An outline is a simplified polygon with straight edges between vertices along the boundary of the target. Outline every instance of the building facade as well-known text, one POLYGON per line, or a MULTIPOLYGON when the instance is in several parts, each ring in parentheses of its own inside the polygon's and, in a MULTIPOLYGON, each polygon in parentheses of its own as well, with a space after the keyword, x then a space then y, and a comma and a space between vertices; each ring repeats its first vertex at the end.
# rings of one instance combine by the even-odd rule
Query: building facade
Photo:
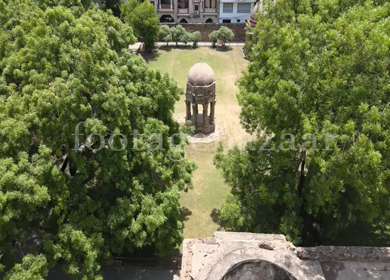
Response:
MULTIPOLYGON (((169 24, 202 23, 245 23, 249 18, 256 2, 256 0, 148 0, 155 8, 160 21, 160 23, 169 24)), ((125 4, 128 0, 122 0, 125 4)))
POLYGON ((155 6, 157 13, 161 23, 178 23, 182 24, 189 23, 218 23, 218 0, 149 0, 149 2, 155 6))
POLYGON ((245 23, 249 18, 256 2, 256 0, 220 0, 219 15, 219 23, 245 23))

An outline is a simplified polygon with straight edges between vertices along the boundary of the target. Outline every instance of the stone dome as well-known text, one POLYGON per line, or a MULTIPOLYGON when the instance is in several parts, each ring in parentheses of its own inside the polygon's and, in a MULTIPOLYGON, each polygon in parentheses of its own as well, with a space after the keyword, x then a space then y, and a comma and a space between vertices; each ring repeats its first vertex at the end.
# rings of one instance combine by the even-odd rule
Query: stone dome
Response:
POLYGON ((199 62, 190 68, 188 75, 188 82, 193 85, 204 86, 212 84, 214 81, 214 72, 210 66, 206 63, 202 62, 199 62))
POLYGON ((257 20, 256 16, 258 12, 263 12, 263 1, 261 0, 256 3, 250 15, 248 22, 251 26, 253 28, 255 28, 257 24, 257 20))

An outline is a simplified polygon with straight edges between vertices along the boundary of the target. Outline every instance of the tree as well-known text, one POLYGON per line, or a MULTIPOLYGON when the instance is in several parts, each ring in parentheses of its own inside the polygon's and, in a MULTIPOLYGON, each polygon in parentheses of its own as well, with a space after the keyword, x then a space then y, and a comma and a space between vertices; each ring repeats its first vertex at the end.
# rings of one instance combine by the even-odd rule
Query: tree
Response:
POLYGON ((227 27, 223 26, 218 30, 215 30, 210 33, 209 35, 209 39, 212 40, 212 45, 214 48, 218 40, 222 40, 223 44, 222 42, 223 47, 225 44, 225 42, 230 41, 234 38, 234 34, 232 30, 227 27))
POLYGON ((7 274, 4 279, 7 280, 22 280, 29 279, 44 280, 47 275, 48 275, 47 264, 46 258, 42 255, 34 256, 28 253, 23 259, 22 264, 16 264, 7 274))
POLYGON ((167 45, 168 47, 168 43, 172 41, 172 33, 169 26, 167 25, 162 25, 160 28, 160 34, 162 38, 166 43, 167 41, 167 45))
POLYGON ((186 31, 184 31, 184 32, 180 38, 180 41, 184 43, 185 47, 189 41, 190 42, 192 38, 190 33, 186 31))
POLYGON ((121 0, 101 0, 102 8, 104 11, 111 10, 114 16, 119 17, 120 17, 121 13, 121 5, 123 4, 121 0))
POLYGON ((72 7, 78 9, 79 6, 82 5, 84 9, 92 8, 91 7, 91 5, 96 1, 90 0, 37 0, 33 1, 36 2, 40 8, 45 9, 49 7, 53 7, 59 5, 61 5, 65 7, 72 8, 72 7))
MULTIPOLYGON (((337 236, 356 225, 389 225, 389 172, 390 168, 389 145, 390 128, 388 120, 390 115, 389 74, 390 59, 388 53, 390 46, 390 4, 385 1, 295 1, 279 0, 276 5, 267 5, 267 12, 259 17, 251 60, 248 70, 239 82, 240 92, 238 99, 242 107, 241 120, 247 131, 257 134, 257 139, 251 142, 242 150, 235 148, 224 154, 221 148, 214 162, 222 169, 226 181, 232 186, 232 190, 220 213, 230 229, 263 232, 278 232, 286 234, 289 239, 298 244, 311 245, 335 242, 337 236)), ((369 237, 365 236, 364 245, 369 244, 369 237)))
POLYGON ((217 30, 212 31, 209 35, 209 39, 212 41, 212 45, 214 48, 217 42, 217 30))
POLYGON ((193 47, 196 48, 198 43, 201 38, 201 33, 198 31, 194 31, 196 32, 191 33, 191 41, 193 41, 193 47))
POLYGON ((233 40, 234 36, 234 34, 232 30, 225 26, 222 26, 217 32, 216 37, 217 35, 217 39, 222 40, 222 45, 224 46, 226 42, 233 40))
POLYGON ((156 11, 153 5, 147 1, 140 4, 137 0, 131 0, 127 3, 122 5, 121 12, 125 22, 133 27, 135 36, 143 42, 147 51, 150 52, 154 47, 155 42, 158 40, 159 30, 159 21, 157 16, 156 11))
POLYGON ((182 36, 187 32, 183 26, 181 25, 177 25, 176 27, 172 27, 171 30, 172 35, 172 39, 176 44, 177 47, 178 42, 181 41, 182 36))
POLYGON ((101 279, 101 265, 122 254, 130 254, 139 249, 152 247, 157 255, 165 255, 182 242, 182 227, 179 221, 180 207, 179 200, 180 192, 191 187, 191 175, 195 165, 185 160, 184 142, 170 136, 181 131, 172 116, 174 105, 182 92, 172 78, 148 67, 142 58, 131 53, 126 47, 136 41, 131 29, 117 18, 95 8, 87 10, 81 6, 46 6, 32 0, 0 1, 0 126, 0 251, 3 255, 2 261, 16 259, 17 264, 4 266, 5 279, 43 279, 51 267, 60 261, 72 279, 101 279), (43 242, 43 248, 37 247, 21 260, 21 251, 34 238, 43 242))

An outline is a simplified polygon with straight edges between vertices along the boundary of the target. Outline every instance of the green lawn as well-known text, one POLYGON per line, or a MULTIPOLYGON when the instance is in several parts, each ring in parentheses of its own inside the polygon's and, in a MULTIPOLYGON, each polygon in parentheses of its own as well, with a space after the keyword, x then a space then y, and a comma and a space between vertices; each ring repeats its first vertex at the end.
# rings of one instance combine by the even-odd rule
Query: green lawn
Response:
MULTIPOLYGON (((188 71, 194 64, 200 61, 208 63, 213 69, 215 74, 217 94, 216 117, 217 122, 226 127, 227 135, 221 137, 221 141, 228 145, 236 144, 241 145, 245 144, 249 137, 242 128, 239 121, 240 108, 236 98, 238 91, 235 82, 246 68, 248 62, 242 57, 240 47, 233 47, 226 51, 221 51, 207 47, 200 47, 196 49, 189 48, 179 48, 159 49, 156 53, 145 56, 150 66, 168 73, 177 80, 179 86, 185 89, 188 71)), ((209 144, 198 144, 187 147, 188 158, 196 163, 198 167, 193 176, 194 188, 187 193, 182 193, 181 204, 183 212, 184 234, 186 238, 200 238, 212 236, 213 232, 221 228, 218 222, 218 215, 221 205, 229 191, 229 187, 225 184, 220 170, 217 170, 213 164, 216 143, 209 144)), ((184 95, 175 107, 175 117, 179 119, 185 116, 184 95)))

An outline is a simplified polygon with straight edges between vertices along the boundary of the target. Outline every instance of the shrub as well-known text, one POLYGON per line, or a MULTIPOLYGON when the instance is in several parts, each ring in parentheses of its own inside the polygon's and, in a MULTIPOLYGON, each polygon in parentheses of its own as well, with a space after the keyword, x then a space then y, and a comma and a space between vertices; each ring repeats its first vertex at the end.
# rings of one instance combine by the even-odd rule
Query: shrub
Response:
POLYGON ((194 31, 196 32, 191 33, 191 39, 193 42, 193 47, 196 48, 198 43, 201 38, 201 33, 198 31, 194 31))
POLYGON ((212 42, 212 45, 214 48, 217 42, 217 32, 219 32, 215 30, 213 31, 209 34, 209 38, 212 42))
POLYGON ((186 30, 180 25, 177 26, 172 28, 171 27, 172 41, 173 41, 177 44, 180 40, 181 41, 182 36, 186 33, 186 30))
POLYGON ((190 32, 189 34, 187 31, 184 31, 184 32, 180 38, 180 41, 184 43, 184 45, 187 45, 188 42, 191 41, 192 37, 190 32))
POLYGON ((168 43, 172 41, 172 33, 170 27, 167 25, 162 25, 160 28, 160 36, 166 43, 167 41, 167 45, 168 47, 168 43))
POLYGON ((223 44, 224 46, 225 42, 231 41, 234 37, 234 32, 230 29, 228 27, 222 26, 217 32, 217 39, 223 40, 223 44))

